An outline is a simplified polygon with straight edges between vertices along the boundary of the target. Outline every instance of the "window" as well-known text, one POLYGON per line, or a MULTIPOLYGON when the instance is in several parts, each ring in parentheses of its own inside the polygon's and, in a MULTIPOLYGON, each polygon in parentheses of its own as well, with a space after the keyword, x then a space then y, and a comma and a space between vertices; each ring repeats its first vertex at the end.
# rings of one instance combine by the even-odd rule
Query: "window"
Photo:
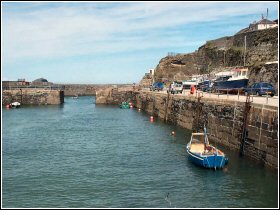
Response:
POLYGON ((256 84, 255 87, 256 88, 260 88, 260 84, 256 84))

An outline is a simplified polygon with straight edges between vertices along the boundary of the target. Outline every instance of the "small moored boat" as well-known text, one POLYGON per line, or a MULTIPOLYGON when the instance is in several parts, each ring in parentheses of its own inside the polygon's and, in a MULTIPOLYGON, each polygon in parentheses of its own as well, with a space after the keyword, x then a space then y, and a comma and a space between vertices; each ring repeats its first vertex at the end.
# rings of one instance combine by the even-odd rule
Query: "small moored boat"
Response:
POLYGON ((127 102, 123 102, 120 104, 120 108, 125 109, 129 109, 130 108, 130 104, 127 102))
POLYGON ((188 144, 187 143, 186 150, 189 156, 189 160, 195 164, 206 168, 214 168, 214 169, 218 168, 222 168, 228 163, 228 159, 222 151, 211 145, 209 143, 206 131, 206 128, 204 128, 204 133, 192 133, 191 139, 189 143, 188 144))
POLYGON ((21 104, 18 102, 14 102, 10 104, 10 106, 16 108, 20 107, 21 104))
POLYGON ((75 99, 78 99, 78 95, 76 95, 71 98, 75 99))

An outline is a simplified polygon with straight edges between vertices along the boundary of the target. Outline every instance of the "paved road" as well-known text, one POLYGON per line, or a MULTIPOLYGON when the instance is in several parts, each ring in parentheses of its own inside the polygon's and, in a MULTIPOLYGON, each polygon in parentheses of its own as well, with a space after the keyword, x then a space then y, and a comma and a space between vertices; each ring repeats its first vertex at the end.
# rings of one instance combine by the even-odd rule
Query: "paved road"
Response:
MULTIPOLYGON (((193 95, 198 96, 203 96, 203 98, 211 98, 235 101, 239 101, 244 102, 246 101, 246 96, 242 95, 234 95, 228 94, 230 95, 224 94, 208 93, 206 92, 198 91, 193 95)), ((257 96, 253 95, 252 97, 251 95, 251 102, 254 104, 261 104, 273 106, 278 107, 278 96, 271 97, 269 96, 257 96)), ((180 95, 190 95, 190 91, 188 90, 183 90, 185 91, 181 94, 177 94, 180 95)), ((165 91, 159 91, 159 93, 163 94, 167 94, 167 92, 165 91)), ((150 90, 145 90, 148 91, 150 90)))

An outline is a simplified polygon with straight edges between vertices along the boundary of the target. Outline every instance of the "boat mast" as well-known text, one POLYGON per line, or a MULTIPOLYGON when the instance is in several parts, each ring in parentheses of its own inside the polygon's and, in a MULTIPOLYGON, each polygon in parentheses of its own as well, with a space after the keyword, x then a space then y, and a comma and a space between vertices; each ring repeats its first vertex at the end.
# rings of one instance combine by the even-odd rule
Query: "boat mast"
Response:
POLYGON ((204 150, 206 150, 207 140, 207 133, 205 125, 204 126, 204 150))

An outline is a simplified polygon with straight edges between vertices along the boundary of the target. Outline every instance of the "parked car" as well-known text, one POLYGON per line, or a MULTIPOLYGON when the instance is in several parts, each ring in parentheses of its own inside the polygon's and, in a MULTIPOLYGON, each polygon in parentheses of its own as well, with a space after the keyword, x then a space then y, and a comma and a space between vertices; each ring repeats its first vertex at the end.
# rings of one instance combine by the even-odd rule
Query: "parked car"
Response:
POLYGON ((167 89, 167 92, 170 92, 171 94, 182 93, 183 91, 183 84, 184 83, 175 81, 171 84, 170 88, 167 89))
POLYGON ((272 84, 263 82, 259 82, 261 83, 255 83, 251 85, 244 89, 245 95, 250 94, 254 94, 258 96, 266 95, 270 95, 272 98, 275 94, 275 90, 272 84))
POLYGON ((200 83, 199 84, 199 89, 204 92, 209 92, 211 90, 212 86, 212 84, 210 80, 206 80, 200 83))
POLYGON ((153 91, 157 90, 158 91, 163 90, 164 86, 165 85, 161 82, 155 82, 152 86, 151 84, 150 90, 153 91))

